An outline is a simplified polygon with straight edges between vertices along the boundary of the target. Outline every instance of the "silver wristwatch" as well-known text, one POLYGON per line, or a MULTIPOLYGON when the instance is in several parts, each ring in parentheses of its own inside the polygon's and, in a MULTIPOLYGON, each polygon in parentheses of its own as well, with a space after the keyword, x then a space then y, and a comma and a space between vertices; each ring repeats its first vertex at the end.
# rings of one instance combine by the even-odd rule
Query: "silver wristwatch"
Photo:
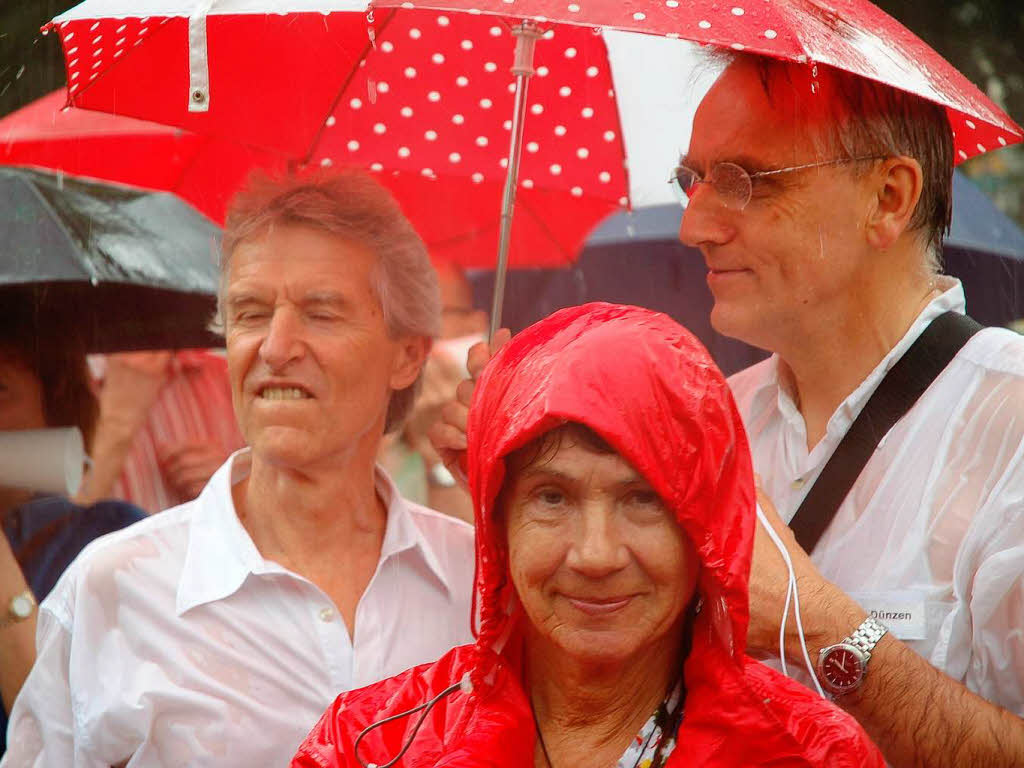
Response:
POLYGON ((868 616, 852 634, 839 643, 824 648, 820 651, 817 666, 817 676, 824 689, 834 696, 846 694, 859 688, 866 674, 867 664, 876 645, 888 631, 887 626, 868 616))
POLYGON ((12 597, 8 603, 6 615, 0 617, 0 629, 3 629, 14 624, 27 620, 31 615, 36 606, 36 601, 31 590, 26 588, 26 589, 12 597))

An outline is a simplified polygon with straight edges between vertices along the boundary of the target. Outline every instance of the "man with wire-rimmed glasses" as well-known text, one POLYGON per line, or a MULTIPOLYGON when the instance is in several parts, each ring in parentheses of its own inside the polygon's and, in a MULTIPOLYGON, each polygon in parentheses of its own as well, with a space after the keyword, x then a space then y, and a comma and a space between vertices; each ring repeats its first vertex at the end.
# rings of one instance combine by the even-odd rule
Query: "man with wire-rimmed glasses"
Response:
MULTIPOLYGON (((775 354, 730 379, 763 487, 762 504, 790 558, 795 580, 765 531, 759 528, 751 577, 749 649, 811 669, 803 681, 823 688, 856 717, 895 766, 1024 766, 1024 502, 1024 340, 1007 330, 990 328, 973 333, 958 351, 939 330, 950 328, 966 338, 965 299, 960 282, 940 273, 941 240, 950 220, 954 137, 944 109, 917 97, 822 65, 799 65, 739 54, 732 57, 696 112, 690 146, 671 177, 685 203, 679 239, 701 251, 708 269, 714 329, 775 354), (892 404, 916 388, 923 392, 901 419, 892 404), (786 522, 818 537, 809 557, 786 522), (788 585, 795 582, 800 601, 785 613, 788 585), (864 408, 885 379, 887 397, 864 408), (951 359, 945 367, 934 364, 936 346, 951 359), (854 440, 829 462, 848 433, 854 440), (796 512, 813 490, 815 505, 796 512), (828 464, 828 483, 816 482, 828 464), (863 468, 848 457, 859 451, 863 468), (934 383, 921 372, 934 367, 934 383)), ((464 429, 473 386, 464 381, 431 437, 451 467, 465 445, 464 429)), ((468 355, 471 374, 481 371, 490 352, 481 344, 468 355)))
MULTIPOLYGON (((686 204, 679 237, 704 255, 714 304, 710 318, 717 331, 775 353, 771 358, 732 377, 730 383, 744 419, 767 508, 773 500, 780 516, 771 515, 794 561, 808 659, 816 659, 817 680, 871 733, 892 765, 964 766, 1024 764, 1024 638, 1020 633, 1024 596, 1024 340, 1007 330, 985 329, 972 336, 891 431, 874 425, 881 442, 868 459, 809 558, 787 526, 880 382, 932 322, 947 312, 964 313, 965 300, 960 282, 939 273, 941 242, 951 211, 952 133, 944 109, 916 97, 824 66, 807 67, 740 55, 729 64, 697 109, 691 145, 671 178, 686 204)), ((786 566, 761 531, 751 578, 750 648, 778 656, 788 578, 786 566)), ((804 664, 799 632, 790 619, 782 652, 794 663, 804 664)))

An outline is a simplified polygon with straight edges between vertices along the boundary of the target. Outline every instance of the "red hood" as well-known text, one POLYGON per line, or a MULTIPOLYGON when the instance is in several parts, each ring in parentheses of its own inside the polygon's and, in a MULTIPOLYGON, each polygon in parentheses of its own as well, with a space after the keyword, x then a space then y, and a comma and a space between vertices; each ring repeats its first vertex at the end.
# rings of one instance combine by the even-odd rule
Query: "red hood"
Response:
POLYGON ((517 335, 490 361, 477 386, 468 424, 468 468, 477 526, 477 569, 475 589, 475 614, 478 644, 493 648, 499 643, 520 610, 510 581, 502 534, 493 523, 493 508, 505 476, 504 456, 564 422, 580 422, 601 436, 639 471, 674 512, 680 525, 696 547, 702 566, 698 589, 704 600, 695 628, 693 657, 710 651, 721 662, 728 658, 741 667, 748 621, 747 582, 752 552, 755 500, 752 469, 745 432, 726 381, 698 339, 667 316, 636 307, 594 303, 562 310, 517 335))

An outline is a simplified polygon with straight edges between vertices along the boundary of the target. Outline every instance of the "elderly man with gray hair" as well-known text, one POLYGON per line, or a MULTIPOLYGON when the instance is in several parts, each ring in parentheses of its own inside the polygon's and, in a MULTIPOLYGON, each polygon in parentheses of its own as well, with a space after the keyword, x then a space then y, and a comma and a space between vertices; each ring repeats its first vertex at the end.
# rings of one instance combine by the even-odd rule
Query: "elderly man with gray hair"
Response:
POLYGON ((37 661, 13 709, 5 765, 76 766, 242 766, 286 764, 304 735, 338 693, 402 671, 470 640, 470 592, 474 563, 471 526, 404 500, 374 461, 383 433, 398 427, 415 399, 421 368, 439 327, 439 285, 423 244, 386 190, 365 174, 346 172, 323 178, 256 179, 233 203, 225 230, 219 315, 224 328, 235 412, 248 447, 226 461, 197 499, 93 543, 69 569, 40 609, 37 661))

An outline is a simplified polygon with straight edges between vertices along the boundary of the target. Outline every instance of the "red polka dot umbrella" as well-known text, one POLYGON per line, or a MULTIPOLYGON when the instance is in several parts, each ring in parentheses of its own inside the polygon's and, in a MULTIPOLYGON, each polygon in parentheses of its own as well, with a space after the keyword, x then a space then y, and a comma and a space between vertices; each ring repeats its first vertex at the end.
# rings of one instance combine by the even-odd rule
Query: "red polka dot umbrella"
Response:
POLYGON ((639 172, 635 161, 652 141, 674 146, 686 128, 665 123, 660 103, 635 99, 623 109, 638 74, 629 61, 640 37, 651 52, 645 77, 660 79, 668 92, 677 78, 679 38, 801 62, 829 64, 906 90, 946 106, 955 134, 958 160, 1022 140, 1022 130, 959 73, 911 33, 866 0, 731 0, 721 3, 663 0, 430 0, 426 2, 312 0, 87 0, 49 25, 60 34, 67 60, 69 101, 74 105, 157 121, 274 152, 295 167, 358 164, 377 172, 396 194, 436 256, 470 266, 492 265, 497 247, 501 264, 507 251, 513 264, 550 265, 571 260, 594 224, 619 206, 663 201, 667 172, 639 172))

